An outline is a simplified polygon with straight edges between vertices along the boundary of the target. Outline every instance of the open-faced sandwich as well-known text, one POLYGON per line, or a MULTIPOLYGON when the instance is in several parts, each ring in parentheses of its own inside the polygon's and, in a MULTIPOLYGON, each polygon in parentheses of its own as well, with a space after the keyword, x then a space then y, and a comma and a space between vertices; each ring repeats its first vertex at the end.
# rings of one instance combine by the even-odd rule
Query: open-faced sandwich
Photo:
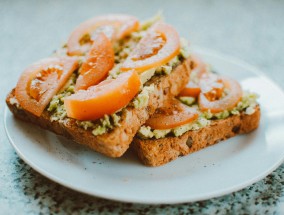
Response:
POLYGON ((157 109, 154 115, 140 128, 134 141, 133 146, 139 157, 144 164, 150 166, 157 166, 165 164, 175 159, 214 144, 238 134, 249 133, 258 127, 260 118, 260 108, 256 100, 258 95, 248 92, 243 92, 241 86, 236 80, 213 73, 210 68, 197 57, 192 57, 194 64, 190 79, 187 85, 176 98, 171 99, 162 107, 157 109))
POLYGON ((140 24, 136 17, 125 15, 107 15, 93 18, 80 24, 71 34, 66 44, 51 56, 35 63, 26 68, 20 77, 16 86, 9 94, 6 99, 8 107, 17 118, 30 122, 87 146, 109 157, 119 157, 123 155, 133 141, 133 147, 144 164, 150 166, 159 166, 177 158, 241 133, 247 133, 258 127, 260 116, 260 108, 256 101, 256 95, 248 92, 243 92, 238 82, 230 78, 213 73, 208 66, 197 58, 190 55, 186 41, 180 37, 174 28, 156 17, 140 24))
POLYGON ((87 146, 110 157, 121 157, 128 148, 138 130, 158 108, 163 106, 164 101, 178 95, 188 82, 192 64, 187 45, 172 26, 160 20, 156 17, 141 24, 136 17, 125 15, 106 15, 93 18, 82 23, 71 33, 66 45, 56 51, 52 56, 41 60, 27 67, 22 73, 15 88, 10 92, 6 99, 6 103, 13 114, 18 118, 35 124, 87 146))

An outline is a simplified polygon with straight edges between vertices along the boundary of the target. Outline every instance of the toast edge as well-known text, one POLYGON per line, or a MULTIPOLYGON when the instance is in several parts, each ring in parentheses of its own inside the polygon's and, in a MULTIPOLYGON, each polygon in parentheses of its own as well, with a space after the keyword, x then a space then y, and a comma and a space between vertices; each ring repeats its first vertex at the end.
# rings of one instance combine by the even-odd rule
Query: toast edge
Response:
POLYGON ((108 133, 102 135, 96 136, 93 135, 90 130, 85 130, 77 125, 75 120, 70 118, 62 122, 56 121, 51 121, 49 112, 44 111, 42 115, 38 117, 27 111, 18 108, 16 104, 11 104, 10 99, 14 97, 14 89, 7 95, 6 102, 10 110, 16 118, 35 124, 43 128, 65 137, 83 145, 86 145, 92 149, 105 155, 111 157, 121 157, 129 147, 137 131, 155 111, 157 108, 161 107, 166 99, 177 95, 181 91, 188 81, 192 65, 191 58, 186 59, 179 65, 167 76, 155 77, 151 83, 155 84, 156 91, 150 95, 149 103, 147 107, 135 109, 133 108, 129 108, 123 113, 122 118, 121 126, 115 128, 108 133))
POLYGON ((212 121, 211 125, 195 131, 189 131, 179 137, 171 137, 163 138, 155 140, 143 140, 135 137, 132 146, 134 150, 137 154, 142 163, 148 166, 160 166, 165 164, 176 159, 181 156, 184 156, 202 149, 209 146, 213 145, 221 141, 235 136, 239 134, 245 134, 251 132, 256 129, 259 125, 261 112, 258 105, 255 112, 251 115, 247 115, 243 113, 239 115, 234 115, 229 117, 225 119, 216 120, 212 121))

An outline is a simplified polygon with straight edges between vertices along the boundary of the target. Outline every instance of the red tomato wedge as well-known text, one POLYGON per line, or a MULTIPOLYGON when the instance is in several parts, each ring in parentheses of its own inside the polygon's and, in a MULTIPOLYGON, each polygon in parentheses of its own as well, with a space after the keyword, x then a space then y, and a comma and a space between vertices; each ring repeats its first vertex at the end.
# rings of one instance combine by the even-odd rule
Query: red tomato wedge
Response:
POLYGON ((180 92, 179 96, 186 96, 193 97, 197 98, 201 91, 199 84, 200 83, 196 83, 196 81, 191 79, 195 79, 199 80, 202 76, 208 72, 206 64, 199 58, 198 57, 193 55, 192 57, 193 63, 193 68, 191 72, 190 80, 184 89, 180 92))
POLYGON ((198 114, 196 110, 185 105, 175 99, 170 100, 166 106, 157 110, 153 116, 149 119, 146 121, 145 125, 149 126, 153 129, 170 129, 175 128, 194 121, 198 118, 198 114))
POLYGON ((226 96, 218 100, 212 101, 209 100, 204 94, 205 93, 200 93, 198 101, 200 109, 204 111, 210 110, 212 113, 216 113, 221 112, 226 110, 230 110, 234 108, 240 100, 242 96, 242 90, 240 84, 236 81, 232 79, 224 77, 220 77, 223 83, 225 88, 229 90, 226 96))
POLYGON ((102 117, 106 114, 112 114, 127 105, 139 91, 141 83, 138 74, 134 71, 129 71, 131 72, 124 73, 120 75, 115 79, 106 80, 97 85, 90 87, 86 90, 81 90, 72 95, 65 98, 64 100, 64 104, 67 112, 67 116, 73 118, 80 120, 93 120, 98 119, 102 117))
POLYGON ((107 77, 108 73, 112 68, 114 64, 114 53, 112 45, 110 40, 106 37, 104 33, 99 33, 95 38, 94 42, 91 49, 88 54, 86 60, 82 65, 80 69, 80 74, 76 82, 75 89, 76 91, 79 90, 87 89, 89 87, 97 84, 103 80, 107 77))
POLYGON ((139 27, 139 23, 138 19, 133 16, 118 14, 114 14, 112 15, 108 15, 95 17, 84 22, 79 25, 71 34, 68 40, 67 45, 68 55, 84 55, 90 47, 94 39, 93 34, 97 32, 104 32, 112 41, 119 40, 127 36, 132 32, 137 30, 139 27))
POLYGON ((174 28, 166 23, 158 22, 151 27, 147 32, 145 36, 140 40, 138 44, 122 65, 121 70, 124 71, 132 70, 133 69, 139 73, 147 70, 153 68, 158 67, 165 64, 177 55, 179 54, 180 48, 180 39, 178 34, 174 28))
POLYGON ((44 59, 30 66, 24 71, 20 77, 15 90, 15 95, 20 104, 22 108, 32 113, 37 116, 40 116, 45 108, 49 103, 52 98, 64 85, 73 72, 78 68, 78 63, 77 59, 68 57, 63 57, 57 58, 52 58, 44 59))

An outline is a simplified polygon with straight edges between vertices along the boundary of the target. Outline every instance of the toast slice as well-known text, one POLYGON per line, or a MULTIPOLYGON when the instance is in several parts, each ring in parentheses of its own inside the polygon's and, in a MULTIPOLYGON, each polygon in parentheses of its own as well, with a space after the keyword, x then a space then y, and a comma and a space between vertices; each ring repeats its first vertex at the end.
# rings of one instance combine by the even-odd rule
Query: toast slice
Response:
POLYGON ((178 137, 168 137, 157 139, 141 139, 137 137, 134 140, 132 146, 135 151, 140 159, 145 165, 150 166, 159 166, 167 163, 178 158, 178 157, 187 155, 194 152, 217 143, 221 141, 235 136, 239 134, 245 134, 250 132, 254 130, 258 127, 260 119, 261 112, 260 111, 260 107, 256 105, 254 114, 248 115, 242 112, 238 115, 233 115, 228 117, 224 119, 212 120, 211 124, 198 130, 191 130, 178 137))
POLYGON ((188 81, 192 65, 191 57, 184 60, 168 75, 153 76, 146 84, 146 86, 154 85, 154 91, 149 94, 149 101, 147 106, 142 108, 135 108, 131 106, 126 107, 122 113, 120 126, 115 127, 107 133, 97 136, 93 135, 91 130, 87 130, 77 125, 76 120, 71 118, 67 118, 62 121, 51 121, 51 113, 45 110, 42 115, 38 117, 20 107, 15 100, 15 90, 13 89, 8 95, 6 99, 6 103, 13 114, 18 118, 25 121, 38 125, 43 128, 51 131, 57 134, 73 140, 78 143, 85 145, 98 152, 110 157, 118 157, 122 156, 129 146, 138 130, 155 111, 158 108, 162 106, 164 101, 177 95, 184 87, 188 81))

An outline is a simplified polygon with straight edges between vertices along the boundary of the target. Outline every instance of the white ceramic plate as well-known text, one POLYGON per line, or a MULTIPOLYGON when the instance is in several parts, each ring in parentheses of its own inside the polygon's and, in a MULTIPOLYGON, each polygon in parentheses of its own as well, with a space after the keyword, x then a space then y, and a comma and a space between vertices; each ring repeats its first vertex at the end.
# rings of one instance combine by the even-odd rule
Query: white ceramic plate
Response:
POLYGON ((196 52, 218 72, 232 77, 240 81, 243 88, 256 92, 261 96, 259 100, 262 111, 262 116, 259 129, 249 134, 233 138, 188 156, 180 158, 164 166, 153 168, 143 166, 132 152, 127 152, 122 158, 116 159, 108 158, 70 141, 34 126, 15 119, 10 112, 6 110, 5 117, 5 123, 6 131, 12 145, 22 159, 37 171, 52 180, 72 189, 95 196, 121 201, 130 202, 155 204, 162 203, 178 203, 209 199, 239 190, 263 178, 275 169, 283 162, 284 154, 284 95, 280 88, 253 67, 237 60, 199 49, 196 52))

